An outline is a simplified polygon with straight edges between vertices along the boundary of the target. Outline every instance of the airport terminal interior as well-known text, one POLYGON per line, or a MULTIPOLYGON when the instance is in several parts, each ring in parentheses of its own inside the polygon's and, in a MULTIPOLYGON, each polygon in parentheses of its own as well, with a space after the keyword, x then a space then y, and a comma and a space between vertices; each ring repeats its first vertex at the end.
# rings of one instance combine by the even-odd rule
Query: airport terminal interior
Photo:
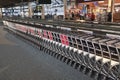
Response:
POLYGON ((0 80, 120 80, 120 0, 0 0, 0 80))

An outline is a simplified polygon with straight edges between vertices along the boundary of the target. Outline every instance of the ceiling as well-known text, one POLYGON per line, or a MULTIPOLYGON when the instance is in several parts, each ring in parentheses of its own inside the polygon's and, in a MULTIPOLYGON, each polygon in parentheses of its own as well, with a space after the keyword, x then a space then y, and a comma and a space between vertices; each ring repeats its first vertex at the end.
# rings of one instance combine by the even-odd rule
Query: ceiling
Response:
POLYGON ((34 1, 36 0, 0 0, 0 5, 1 9, 3 7, 11 7, 23 2, 27 2, 34 1))

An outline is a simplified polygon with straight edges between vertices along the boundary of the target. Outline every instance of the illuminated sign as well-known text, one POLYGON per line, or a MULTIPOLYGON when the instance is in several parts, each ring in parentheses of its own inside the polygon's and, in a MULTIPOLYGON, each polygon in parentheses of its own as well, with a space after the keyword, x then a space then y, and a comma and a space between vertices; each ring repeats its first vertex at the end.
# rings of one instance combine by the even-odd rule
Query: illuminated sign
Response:
POLYGON ((76 4, 77 3, 89 2, 100 1, 105 1, 103 0, 76 0, 76 4))
POLYGON ((92 1, 90 0, 83 0, 86 1, 92 1))

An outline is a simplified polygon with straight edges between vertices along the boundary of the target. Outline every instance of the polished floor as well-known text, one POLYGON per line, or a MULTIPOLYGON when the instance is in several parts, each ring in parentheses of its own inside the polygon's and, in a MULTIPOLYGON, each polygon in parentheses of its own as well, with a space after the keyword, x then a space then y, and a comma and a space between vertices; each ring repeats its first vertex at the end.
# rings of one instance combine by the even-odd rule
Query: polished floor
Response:
POLYGON ((11 34, 3 30, 3 26, 1 24, 0 29, 0 80, 94 80, 87 76, 71 67, 49 55, 44 53, 45 52, 39 51, 39 50, 20 40, 11 34))

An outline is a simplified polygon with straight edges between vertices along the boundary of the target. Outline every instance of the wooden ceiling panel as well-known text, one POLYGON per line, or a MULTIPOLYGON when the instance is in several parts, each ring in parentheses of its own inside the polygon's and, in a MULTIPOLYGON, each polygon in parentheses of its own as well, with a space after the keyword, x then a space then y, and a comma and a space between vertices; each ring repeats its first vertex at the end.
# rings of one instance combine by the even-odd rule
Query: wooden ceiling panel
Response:
POLYGON ((25 2, 34 1, 36 0, 0 0, 0 7, 9 7, 13 6, 18 3, 25 2))

